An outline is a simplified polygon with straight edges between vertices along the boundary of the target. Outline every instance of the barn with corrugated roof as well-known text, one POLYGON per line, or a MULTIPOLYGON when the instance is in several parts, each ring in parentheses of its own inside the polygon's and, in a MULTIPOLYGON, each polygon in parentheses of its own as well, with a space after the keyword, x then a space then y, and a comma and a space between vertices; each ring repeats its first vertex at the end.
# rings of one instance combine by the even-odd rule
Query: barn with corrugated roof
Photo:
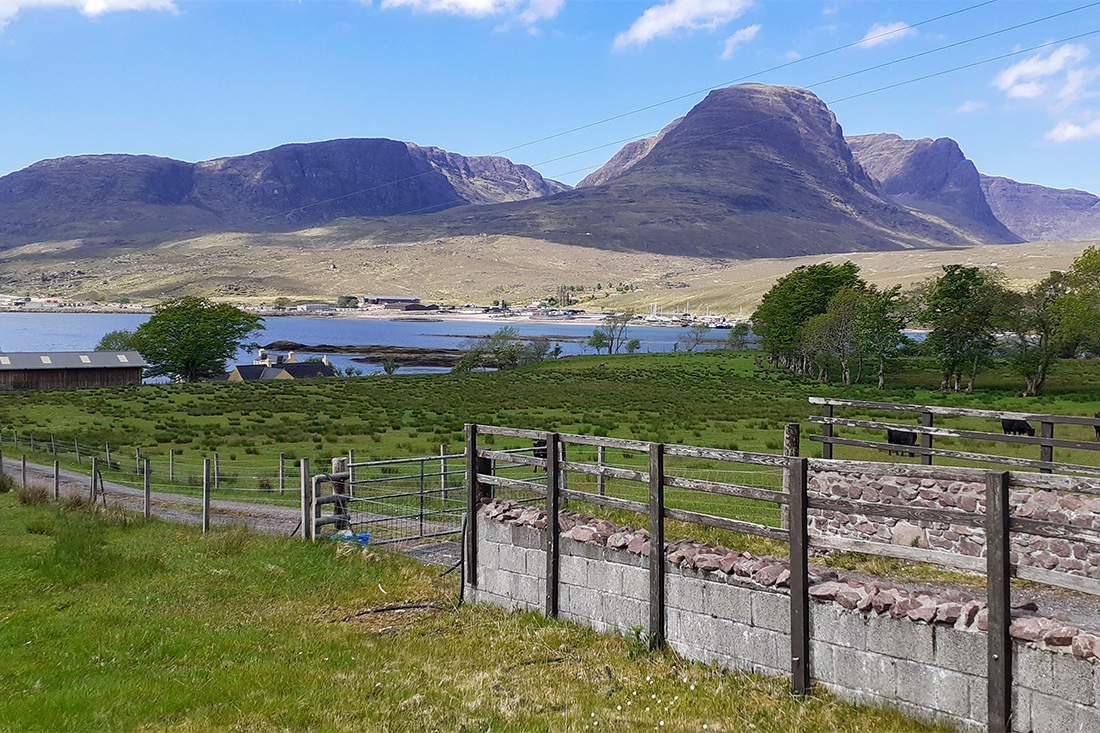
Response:
POLYGON ((148 365, 137 351, 74 351, 70 352, 0 352, 0 390, 47 389, 67 389, 71 388, 140 385, 144 368, 148 365))

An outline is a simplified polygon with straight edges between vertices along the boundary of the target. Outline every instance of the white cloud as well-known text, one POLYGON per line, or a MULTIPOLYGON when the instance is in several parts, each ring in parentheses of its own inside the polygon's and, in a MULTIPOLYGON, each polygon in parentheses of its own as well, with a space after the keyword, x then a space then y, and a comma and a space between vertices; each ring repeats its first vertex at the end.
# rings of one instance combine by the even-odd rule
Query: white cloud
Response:
POLYGON ((863 48, 870 48, 880 45, 897 41, 908 36, 913 36, 919 33, 905 22, 900 21, 886 24, 875 23, 857 45, 863 48))
POLYGON ((1017 63, 1001 72, 994 80, 993 84, 1012 98, 1035 98, 1044 94, 1048 86, 1043 80, 1075 66, 1089 55, 1089 50, 1082 45, 1066 44, 1044 56, 1040 53, 1017 63))
POLYGON ((739 46, 754 39, 762 27, 759 23, 739 30, 726 39, 723 52, 720 57, 723 61, 731 58, 733 54, 739 46))
POLYGON ((753 0, 669 0, 664 3, 650 7, 634 23, 629 29, 619 34, 614 40, 614 49, 622 50, 632 46, 643 46, 658 37, 669 35, 679 30, 712 29, 726 24, 739 17, 753 4, 753 0))
POLYGON ((1098 137, 1100 137, 1100 119, 1096 119, 1090 122, 1080 125, 1067 121, 1062 121, 1044 136, 1048 139, 1059 143, 1098 137))
POLYGON ((0 0, 0 29, 17 16, 21 10, 35 8, 74 8, 88 16, 93 17, 112 12, 130 10, 156 10, 173 12, 177 10, 173 0, 0 0))
POLYGON ((825 15, 836 15, 839 11, 839 7, 835 5, 830 6, 823 7, 822 14, 825 15))
POLYGON ((785 53, 785 58, 792 61, 801 59, 802 55, 795 50, 790 50, 785 53))
POLYGON ((980 101, 968 100, 955 109, 955 112, 959 114, 964 114, 980 110, 986 108, 986 102, 980 101))
POLYGON ((495 28, 494 31, 506 31, 517 25, 524 26, 534 35, 538 35, 538 31, 533 26, 540 21, 551 19, 557 16, 565 4, 565 0, 382 0, 381 9, 408 8, 415 12, 452 15, 479 18, 512 14, 508 20, 495 28))

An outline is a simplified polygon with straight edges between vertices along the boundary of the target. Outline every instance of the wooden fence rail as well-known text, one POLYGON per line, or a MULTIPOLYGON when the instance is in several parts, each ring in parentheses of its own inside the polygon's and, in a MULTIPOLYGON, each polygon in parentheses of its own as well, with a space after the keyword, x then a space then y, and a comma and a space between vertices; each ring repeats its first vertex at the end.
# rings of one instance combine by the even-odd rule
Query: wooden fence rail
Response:
MULTIPOLYGON (((1024 489, 1100 494, 1100 480, 1088 477, 1043 475, 958 467, 800 458, 795 455, 775 455, 470 424, 466 425, 467 505, 465 581, 471 586, 478 586, 476 511, 500 487, 544 497, 548 520, 545 542, 547 579, 544 612, 549 618, 558 614, 559 538, 555 518, 564 499, 649 515, 650 530, 648 640, 657 647, 665 640, 665 559, 663 551, 666 518, 789 542, 791 570, 790 591, 791 686, 796 695, 810 690, 809 553, 811 548, 852 551, 939 565, 986 574, 989 611, 987 667, 989 731, 1004 731, 1011 714, 1010 578, 1015 577, 1100 595, 1100 580, 1010 563, 1010 539, 1014 532, 1100 545, 1100 531, 1010 515, 1010 491, 1024 489), (880 503, 846 498, 817 496, 808 491, 812 473, 915 477, 986 484, 986 513, 880 503), (944 551, 810 533, 811 512, 827 511, 983 528, 988 548, 985 558, 944 551), (789 509, 789 520, 784 528, 667 506, 666 488, 769 502, 789 509), (783 469, 783 490, 773 490, 711 480, 690 479, 668 473, 667 457, 680 457, 783 469), (648 463, 648 471, 626 469, 562 459, 567 444, 635 451, 648 463), (567 472, 617 479, 648 486, 648 501, 637 501, 567 488, 567 472), (483 434, 546 442, 545 459, 483 448, 478 441, 483 434), (546 470, 546 485, 493 475, 494 459, 546 470)), ((987 416, 986 411, 939 408, 934 414, 958 414, 987 416)), ((793 423, 786 428, 787 442, 797 445, 798 425, 793 423)), ((1079 417, 1052 421, 1090 425, 1096 423, 1079 417)), ((967 432, 935 429, 921 433, 926 436, 967 432)), ((833 401, 867 409, 880 403, 833 401)), ((993 413, 1019 419, 1035 416, 1025 413, 993 413)), ((828 429, 840 422, 821 421, 828 429)), ((924 406, 891 406, 885 410, 924 406)))
POLYGON ((822 416, 810 416, 810 422, 822 425, 822 435, 809 435, 809 440, 822 443, 822 458, 832 459, 834 445, 867 448, 920 455, 922 465, 932 465, 935 456, 957 460, 983 462, 1025 468, 1038 469, 1040 473, 1049 474, 1055 471, 1100 475, 1100 466, 1054 461, 1054 448, 1095 452, 1100 451, 1100 442, 1062 439, 1055 438, 1055 425, 1090 426, 1100 431, 1100 418, 945 407, 830 398, 810 397, 809 403, 822 406, 822 416), (934 427, 935 415, 943 416, 981 418, 991 420, 1034 421, 1039 423, 1039 436, 1002 433, 934 427), (935 448, 932 443, 935 437, 968 439, 1021 445, 1033 445, 1039 447, 1039 458, 1035 459, 935 448), (833 410, 838 407, 867 410, 913 413, 921 415, 921 425, 836 417, 833 410), (837 437, 836 427, 894 431, 920 436, 920 445, 909 445, 892 442, 837 437))

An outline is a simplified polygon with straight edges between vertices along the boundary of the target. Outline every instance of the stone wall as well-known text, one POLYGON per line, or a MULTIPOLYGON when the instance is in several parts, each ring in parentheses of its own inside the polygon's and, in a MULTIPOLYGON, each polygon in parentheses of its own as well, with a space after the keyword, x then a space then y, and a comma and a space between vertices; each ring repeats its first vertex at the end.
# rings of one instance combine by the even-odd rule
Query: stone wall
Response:
MULTIPOLYGON (((846 579, 827 569, 814 567, 811 572, 811 673, 813 678, 845 701, 895 707, 916 718, 950 723, 963 728, 983 726, 986 718, 986 646, 984 601, 956 591, 907 590, 890 584, 846 579)), ((666 639, 670 647, 689 659, 778 676, 790 674, 788 563, 686 541, 666 545, 666 639)), ((1047 733, 1100 730, 1100 629, 1076 628, 1056 619, 1020 618, 1013 623, 1015 691, 1014 730, 1047 733)), ((604 631, 627 633, 646 625, 648 616, 648 533, 565 512, 560 515, 559 617, 604 631)), ((466 587, 467 599, 516 609, 543 610, 545 591, 545 511, 498 500, 482 506, 477 519, 478 585, 466 587)))
MULTIPOLYGON (((985 514, 985 484, 883 475, 851 475, 834 472, 812 472, 807 486, 810 494, 901 506, 955 509, 978 515, 985 514)), ((918 522, 810 509, 810 533, 942 550, 975 557, 986 556, 985 537, 983 529, 929 522, 918 522)), ((1011 562, 1100 579, 1100 546, 1014 533, 1012 540, 1011 562)), ((1100 529, 1100 498, 1042 490, 1021 489, 1011 491, 1010 502, 1012 515, 1054 522, 1067 526, 1100 529)))

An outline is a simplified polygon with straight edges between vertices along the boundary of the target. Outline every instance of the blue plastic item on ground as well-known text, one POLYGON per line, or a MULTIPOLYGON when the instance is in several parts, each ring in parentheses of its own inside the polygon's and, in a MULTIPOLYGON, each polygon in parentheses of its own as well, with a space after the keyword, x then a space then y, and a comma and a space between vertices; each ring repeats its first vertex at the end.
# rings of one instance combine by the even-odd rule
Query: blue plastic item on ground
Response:
POLYGON ((330 539, 334 540, 351 541, 357 541, 361 547, 365 547, 369 545, 370 533, 365 533, 347 534, 341 534, 333 535, 330 539))

